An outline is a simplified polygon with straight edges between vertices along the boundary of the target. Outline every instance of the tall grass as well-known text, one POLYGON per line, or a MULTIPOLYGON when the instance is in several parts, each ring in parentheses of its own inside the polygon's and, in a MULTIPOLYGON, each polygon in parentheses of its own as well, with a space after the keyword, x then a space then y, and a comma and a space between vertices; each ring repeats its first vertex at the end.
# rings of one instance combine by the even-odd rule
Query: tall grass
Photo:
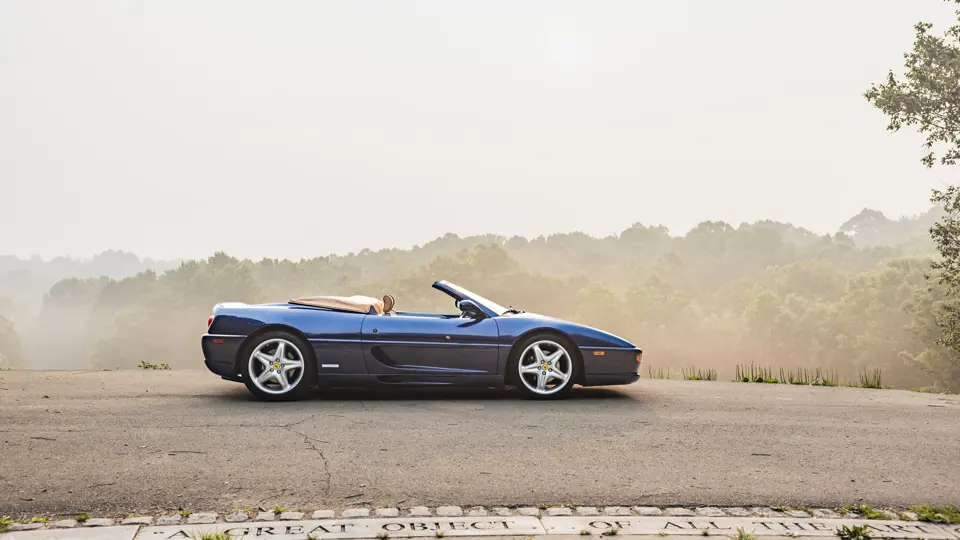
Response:
POLYGON ((648 375, 650 379, 670 379, 671 375, 669 367, 665 369, 663 367, 659 367, 655 369, 651 366, 648 366, 648 375))
POLYGON ((682 375, 684 380, 692 380, 717 381, 717 373, 716 369, 699 369, 692 367, 688 368, 682 367, 682 375))
POLYGON ((766 368, 757 366, 751 362, 749 367, 737 364, 736 369, 736 381, 743 382, 772 383, 779 383, 778 379, 774 378, 772 371, 769 367, 766 368))
POLYGON ((864 369, 859 374, 859 387, 873 389, 882 389, 882 370, 878 369, 868 370, 864 369))

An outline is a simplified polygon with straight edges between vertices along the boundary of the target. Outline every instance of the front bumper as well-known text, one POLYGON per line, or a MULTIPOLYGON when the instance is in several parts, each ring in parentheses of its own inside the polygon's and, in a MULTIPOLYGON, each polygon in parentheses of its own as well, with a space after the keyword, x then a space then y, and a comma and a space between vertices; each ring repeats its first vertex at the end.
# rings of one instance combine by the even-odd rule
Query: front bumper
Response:
POLYGON ((642 357, 642 352, 639 348, 593 347, 581 347, 581 354, 583 358, 584 372, 584 386, 612 385, 617 384, 629 384, 637 381, 640 377, 639 373, 642 357))

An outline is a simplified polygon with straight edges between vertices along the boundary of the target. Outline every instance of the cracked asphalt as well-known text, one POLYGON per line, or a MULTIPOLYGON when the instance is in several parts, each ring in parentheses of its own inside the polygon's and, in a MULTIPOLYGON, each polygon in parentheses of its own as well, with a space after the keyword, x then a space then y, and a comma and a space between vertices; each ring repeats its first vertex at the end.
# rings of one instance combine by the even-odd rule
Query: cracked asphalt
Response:
POLYGON ((625 387, 575 390, 568 401, 528 402, 510 393, 482 390, 337 391, 295 404, 255 402, 242 385, 225 381, 205 371, 128 371, 106 372, 0 371, 0 513, 16 514, 88 512, 98 514, 157 511, 182 507, 196 511, 279 505, 306 510, 360 505, 409 506, 421 505, 548 504, 758 505, 797 504, 833 506, 864 501, 875 505, 956 504, 960 497, 960 397, 893 391, 731 383, 647 380, 625 387))

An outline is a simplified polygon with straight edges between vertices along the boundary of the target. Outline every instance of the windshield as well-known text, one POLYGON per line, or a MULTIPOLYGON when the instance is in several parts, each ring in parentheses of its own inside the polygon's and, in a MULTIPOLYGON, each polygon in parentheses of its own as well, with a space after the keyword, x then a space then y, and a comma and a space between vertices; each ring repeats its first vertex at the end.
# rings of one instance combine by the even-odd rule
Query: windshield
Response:
POLYGON ((495 312, 499 316, 508 311, 508 308, 502 306, 475 293, 453 284, 447 283, 446 286, 450 289, 456 292, 462 297, 469 298, 495 312))

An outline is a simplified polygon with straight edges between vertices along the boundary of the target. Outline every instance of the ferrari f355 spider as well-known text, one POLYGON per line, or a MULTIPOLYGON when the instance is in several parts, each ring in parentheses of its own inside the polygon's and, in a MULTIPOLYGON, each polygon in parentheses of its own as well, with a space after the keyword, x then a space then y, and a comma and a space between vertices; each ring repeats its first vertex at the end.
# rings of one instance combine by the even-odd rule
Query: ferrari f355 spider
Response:
POLYGON ((220 303, 214 307, 201 342, 206 368, 225 379, 244 383, 256 397, 266 400, 288 400, 306 397, 314 388, 334 386, 448 386, 515 387, 532 399, 565 397, 575 385, 588 386, 623 385, 638 381, 642 351, 628 341, 598 329, 503 306, 446 281, 436 281, 432 287, 452 297, 458 313, 441 314, 395 311, 395 297, 386 294, 382 300, 365 296, 316 296, 269 304, 220 303))

